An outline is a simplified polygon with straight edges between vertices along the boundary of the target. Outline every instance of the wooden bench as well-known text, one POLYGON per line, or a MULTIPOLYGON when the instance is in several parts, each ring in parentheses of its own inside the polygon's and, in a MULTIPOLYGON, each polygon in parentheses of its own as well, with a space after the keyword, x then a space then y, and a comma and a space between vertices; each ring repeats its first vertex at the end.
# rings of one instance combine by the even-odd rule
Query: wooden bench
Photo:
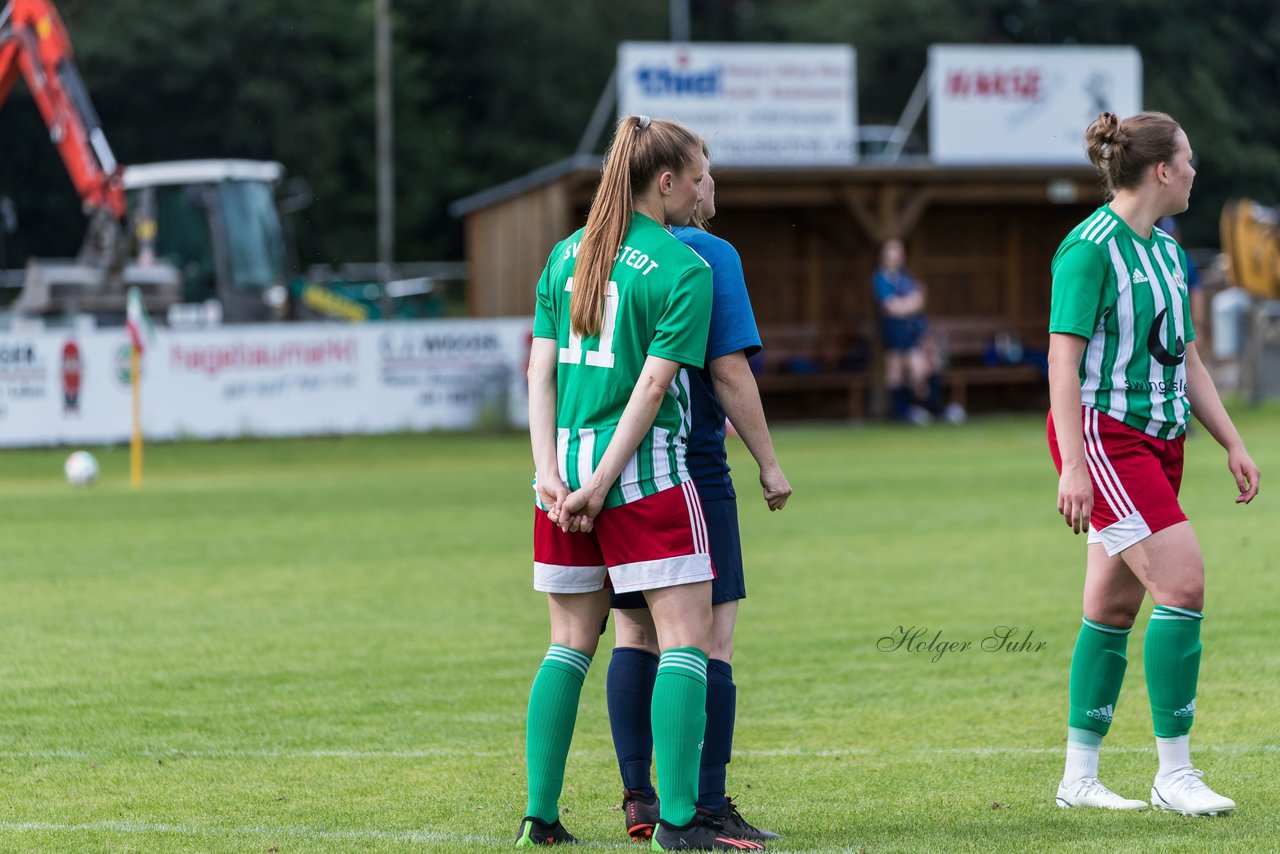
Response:
MULTIPOLYGON (((775 324, 760 327, 764 350, 753 362, 758 386, 769 418, 831 418, 855 420, 883 416, 887 408, 883 378, 883 356, 875 329, 821 328, 811 324, 775 324)), ((949 399, 969 410, 979 389, 985 399, 1002 398, 1000 405, 1009 408, 1047 407, 1047 380, 1041 367, 1025 363, 989 363, 988 355, 999 335, 1010 335, 1026 350, 1047 351, 1047 335, 1044 322, 1011 322, 997 316, 934 316, 928 320, 933 343, 942 349, 943 361, 942 380, 950 395, 949 399)))
POLYGON ((789 417, 827 417, 860 419, 866 416, 868 391, 871 386, 872 354, 862 335, 845 329, 821 329, 811 324, 766 325, 759 328, 764 350, 754 361, 757 385, 764 400, 766 415, 784 420, 789 417))
POLYGON ((998 336, 1010 336, 1011 341, 1025 350, 1047 352, 1047 332, 1043 323, 1019 323, 992 316, 946 316, 929 318, 930 331, 942 351, 944 367, 941 374, 943 383, 951 392, 951 400, 968 409, 970 389, 976 387, 1000 387, 1009 389, 1018 394, 1033 392, 1037 406, 1047 400, 1047 379, 1041 367, 1023 362, 1006 362, 989 363, 989 353, 997 344, 998 336))

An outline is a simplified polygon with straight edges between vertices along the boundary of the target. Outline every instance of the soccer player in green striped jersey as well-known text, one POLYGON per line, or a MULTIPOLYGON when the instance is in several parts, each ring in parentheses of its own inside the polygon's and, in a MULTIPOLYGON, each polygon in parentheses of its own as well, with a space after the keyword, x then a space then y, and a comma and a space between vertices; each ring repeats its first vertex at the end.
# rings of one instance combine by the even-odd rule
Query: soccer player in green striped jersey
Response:
POLYGON ((538 286, 529 367, 530 434, 535 466, 534 587, 548 594, 552 641, 530 691, 527 724, 528 802, 516 841, 519 847, 576 841, 559 820, 559 802, 581 689, 610 604, 610 592, 644 591, 663 641, 651 709, 655 755, 663 794, 659 825, 651 843, 659 850, 707 849, 762 850, 758 843, 732 838, 695 811, 705 712, 713 571, 701 505, 685 463, 685 441, 690 421, 690 382, 685 365, 700 369, 705 357, 712 299, 710 266, 663 227, 668 222, 687 224, 696 209, 705 168, 701 139, 677 123, 630 115, 619 122, 585 227, 554 248, 538 286))
POLYGON ((1066 767, 1056 798, 1059 807, 1146 808, 1147 801, 1118 796, 1098 780, 1099 748, 1114 716, 1126 665, 1127 638, 1147 592, 1155 605, 1145 638, 1144 663, 1160 764, 1150 793, 1153 806, 1194 816, 1232 812, 1235 802, 1209 789, 1190 761, 1189 731, 1195 716, 1204 587, 1203 560, 1196 537, 1178 502, 1186 427, 1191 411, 1227 453, 1227 466, 1237 485, 1237 503, 1248 503, 1257 495, 1260 476, 1197 353, 1187 291, 1185 254, 1170 235, 1154 227, 1157 218, 1186 211, 1195 172, 1189 140, 1176 122, 1164 113, 1146 112, 1123 120, 1104 112, 1085 131, 1089 157, 1103 175, 1112 198, 1070 232, 1054 256, 1050 332, 1050 449, 1059 472, 1058 509, 1073 532, 1088 531, 1084 615, 1071 665, 1066 767))

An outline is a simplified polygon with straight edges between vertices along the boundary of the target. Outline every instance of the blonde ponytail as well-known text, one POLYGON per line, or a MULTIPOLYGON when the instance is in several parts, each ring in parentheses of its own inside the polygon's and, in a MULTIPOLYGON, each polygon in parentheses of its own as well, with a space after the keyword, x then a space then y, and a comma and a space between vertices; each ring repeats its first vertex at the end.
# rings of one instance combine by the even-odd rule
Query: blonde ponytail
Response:
POLYGON ((620 120, 606 155, 600 183, 592 202, 583 236, 577 251, 570 302, 571 329, 582 337, 600 333, 608 284, 617 255, 632 221, 635 192, 644 190, 662 170, 681 171, 693 163, 702 141, 678 122, 651 119, 646 116, 628 116, 620 120))

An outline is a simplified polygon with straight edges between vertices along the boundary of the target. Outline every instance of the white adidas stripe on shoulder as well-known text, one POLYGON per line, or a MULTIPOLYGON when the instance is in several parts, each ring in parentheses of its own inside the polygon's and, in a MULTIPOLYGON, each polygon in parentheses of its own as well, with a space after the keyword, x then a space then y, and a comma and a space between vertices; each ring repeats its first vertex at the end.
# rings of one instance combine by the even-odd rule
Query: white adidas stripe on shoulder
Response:
POLYGON ((1096 244, 1101 245, 1116 227, 1119 221, 1113 218, 1110 222, 1092 241, 1096 244))
POLYGON ((1107 220, 1108 216, 1107 212, 1103 210, 1097 210, 1094 215, 1083 224, 1079 233, 1080 239, 1089 239, 1089 233, 1107 220))
POLYGON ((1113 214, 1101 210, 1098 217, 1080 234, 1082 239, 1098 244, 1115 228, 1117 221, 1113 214))

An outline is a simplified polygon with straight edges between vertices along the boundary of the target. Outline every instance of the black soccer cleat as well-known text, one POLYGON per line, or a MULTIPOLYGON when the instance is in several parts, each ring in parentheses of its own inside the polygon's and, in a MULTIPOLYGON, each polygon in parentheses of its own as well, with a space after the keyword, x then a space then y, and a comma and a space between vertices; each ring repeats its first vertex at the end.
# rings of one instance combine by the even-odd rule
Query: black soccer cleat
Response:
POLYGON ((690 823, 680 828, 660 819, 651 839, 651 850, 658 851, 719 850, 734 851, 764 851, 765 847, 761 842, 735 837, 728 833, 721 822, 708 814, 696 813, 690 823))
POLYGON ((635 841, 645 841, 649 840, 659 819, 660 805, 657 795, 641 796, 630 789, 624 788, 622 806, 627 833, 635 841))
POLYGON ((516 847, 530 847, 538 845, 576 844, 579 840, 568 832, 558 819, 550 825, 535 817, 527 816, 522 819, 516 843, 516 847))
POLYGON ((783 838, 781 834, 758 828, 752 825, 744 819, 730 797, 726 798, 727 805, 724 811, 714 812, 698 808, 699 813, 710 816, 723 824, 725 832, 736 838, 759 841, 783 838))

